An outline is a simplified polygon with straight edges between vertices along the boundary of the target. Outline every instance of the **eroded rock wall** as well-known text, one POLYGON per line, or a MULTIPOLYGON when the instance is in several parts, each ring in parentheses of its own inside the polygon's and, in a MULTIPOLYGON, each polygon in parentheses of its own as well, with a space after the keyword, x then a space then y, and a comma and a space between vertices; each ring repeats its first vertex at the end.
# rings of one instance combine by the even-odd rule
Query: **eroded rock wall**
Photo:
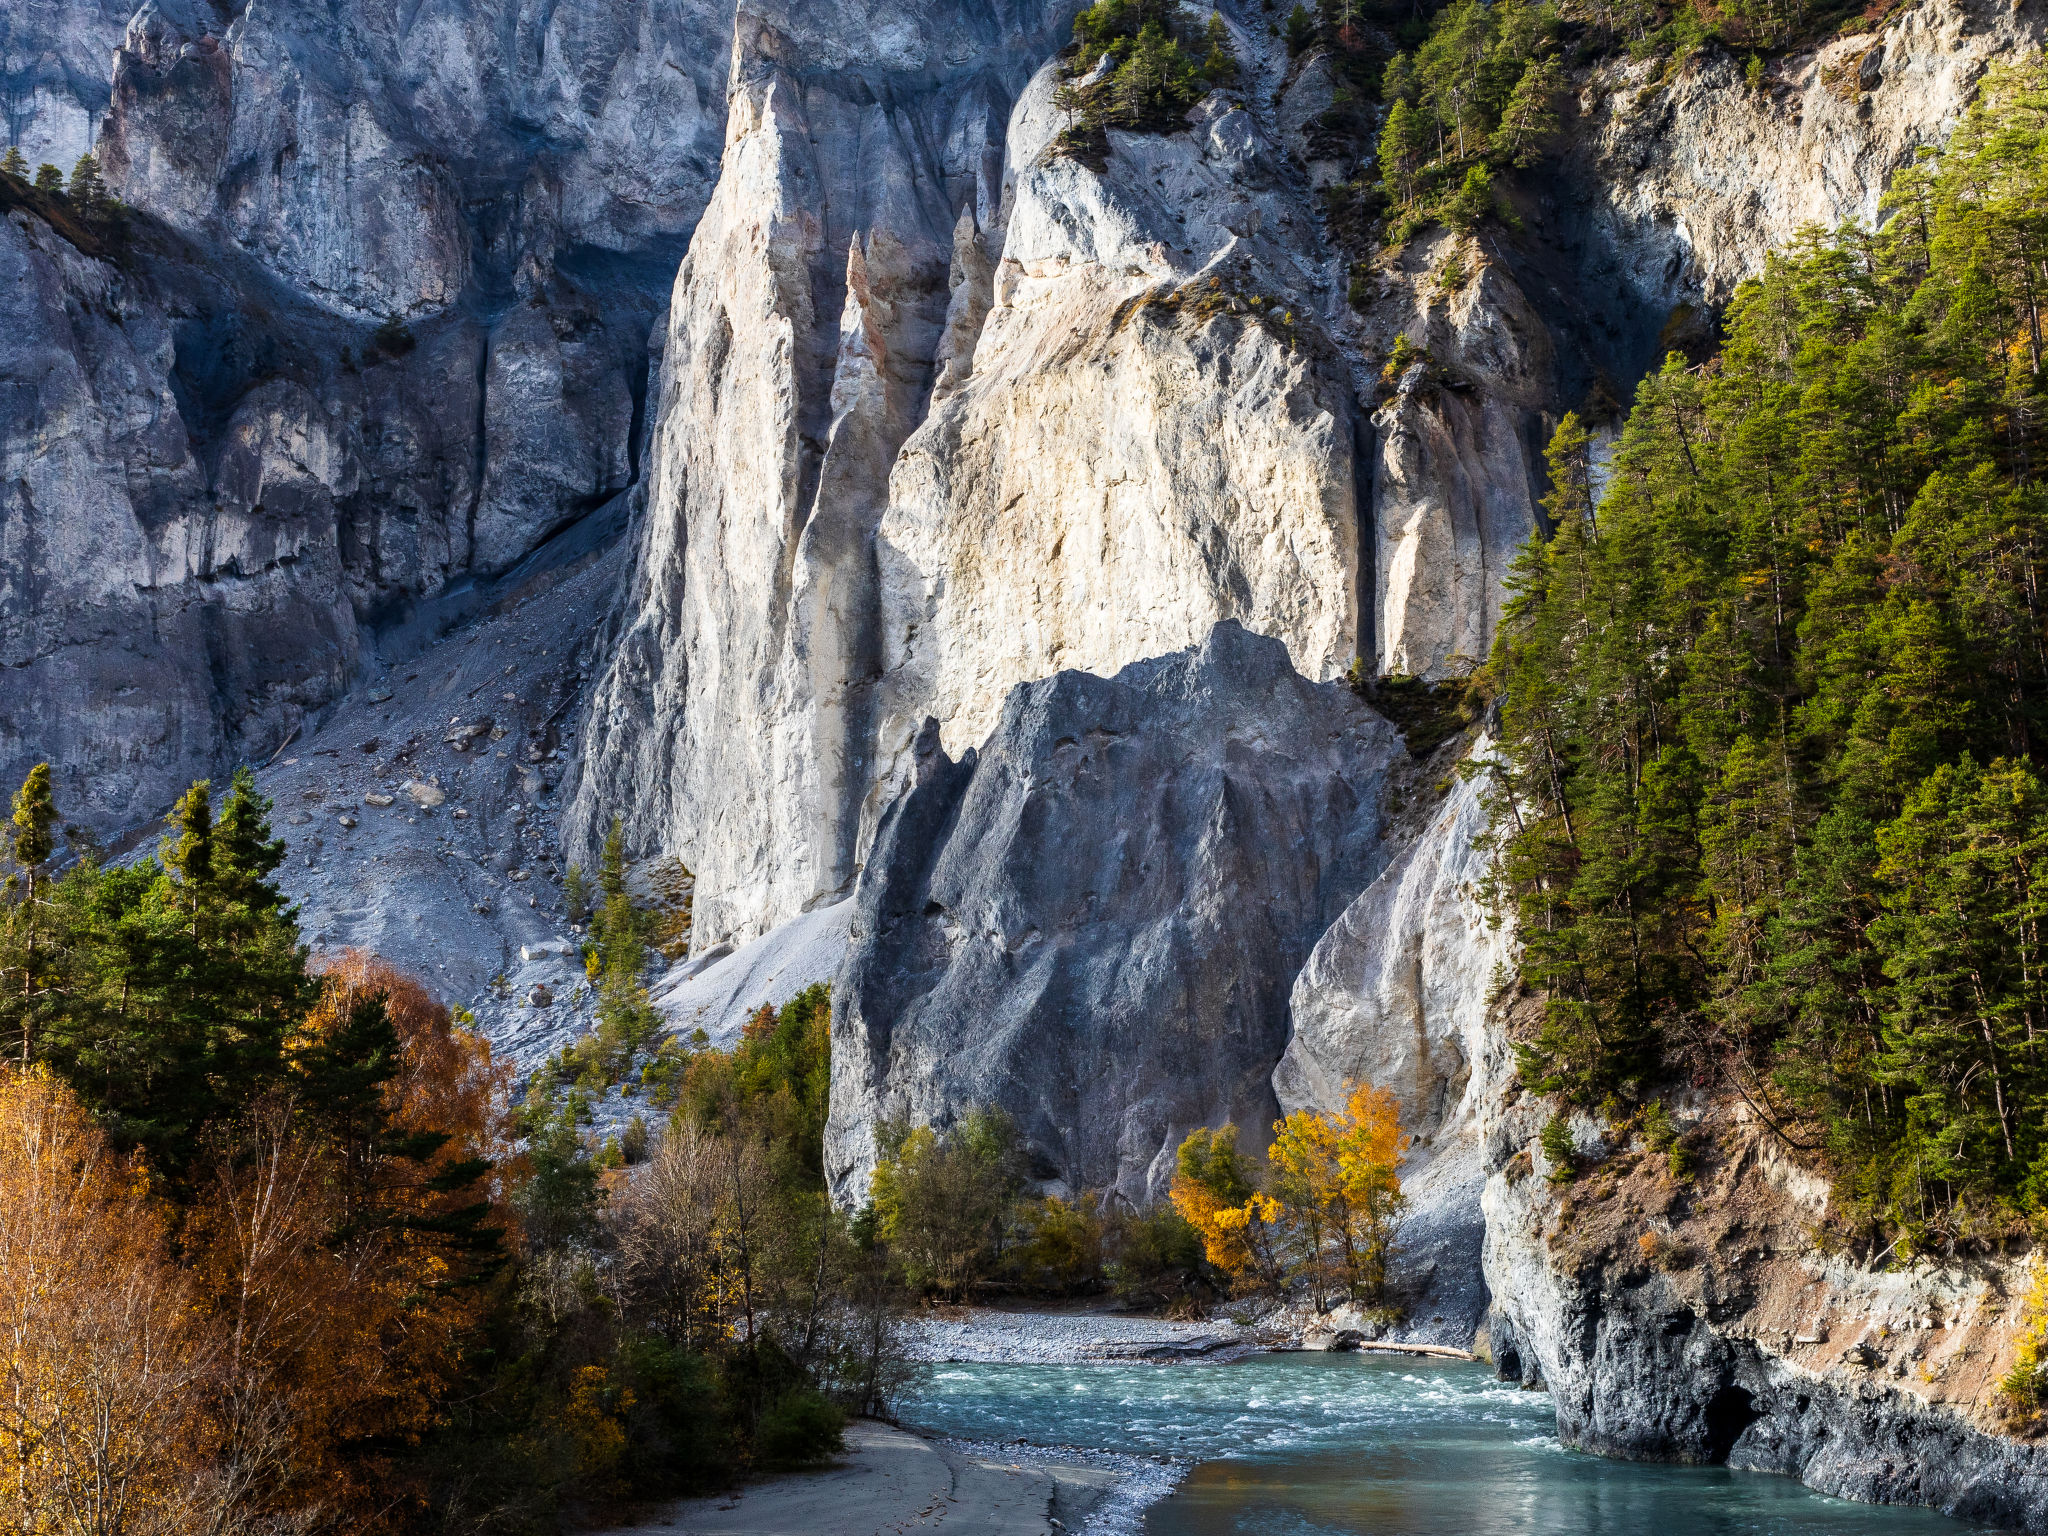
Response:
POLYGON ((1112 1190, 1137 1204, 1163 1195, 1179 1141, 1195 1127, 1234 1121, 1258 1144, 1276 1115, 1270 1073, 1285 1040, 1285 994, 1318 935, 1371 878, 1380 860, 1380 796, 1389 765, 1403 753, 1393 729, 1344 687, 1301 677, 1282 643, 1224 621, 1199 646, 1100 677, 1072 670, 1012 689, 988 741, 953 761, 931 722, 918 739, 912 786, 889 807, 856 897, 850 952, 834 987, 833 1079, 825 1158, 836 1196, 858 1204, 874 1164, 876 1126, 898 1116, 944 1128, 980 1105, 1006 1109, 1019 1127, 1035 1178, 1071 1192, 1112 1190))
POLYGON ((2012 1365, 2022 1273, 2016 1266, 1865 1265, 1818 1249, 1810 1236, 1826 1210, 1826 1184, 1799 1168, 1735 1105, 1698 1102, 1680 1114, 1703 1154, 1697 1174, 1682 1180, 1640 1143, 1609 1147, 1591 1122, 1579 1126, 1582 1169, 1573 1182, 1553 1185, 1529 1112, 1498 1140, 1498 1169, 1486 1184, 1486 1273, 1497 1314, 1491 1345, 1502 1374, 1548 1386, 1565 1443, 1606 1454, 1787 1473, 1830 1495, 1872 1502, 1931 1505, 1953 1515, 2016 1531, 2048 1531, 2048 1447, 2003 1435, 1993 1407, 1995 1383, 2012 1365))
POLYGON ((81 246, 10 197, 5 254, 25 322, 1 339, 4 563, 0 626, 8 683, 0 702, 0 778, 13 783, 32 761, 56 762, 63 812, 105 833, 125 831, 164 806, 187 780, 270 755, 362 678, 366 656, 405 654, 474 612, 505 572, 635 483, 642 447, 649 329, 715 172, 731 16, 714 5, 551 10, 470 4, 213 9, 149 0, 130 16, 81 5, 16 8, 3 35, 10 140, 65 161, 96 142, 114 191, 135 208, 124 237, 89 231, 81 246))

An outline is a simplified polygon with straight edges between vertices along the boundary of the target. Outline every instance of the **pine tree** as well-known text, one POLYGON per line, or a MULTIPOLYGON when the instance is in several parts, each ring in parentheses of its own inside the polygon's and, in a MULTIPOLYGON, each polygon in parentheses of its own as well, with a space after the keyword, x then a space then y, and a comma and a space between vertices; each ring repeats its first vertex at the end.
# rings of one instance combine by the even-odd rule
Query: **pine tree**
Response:
POLYGON ((1297 3, 1289 14, 1286 24, 1285 39, 1290 56, 1298 56, 1312 46, 1316 36, 1314 20, 1304 5, 1297 3))
POLYGON ((1419 113, 1404 97, 1396 96, 1392 101, 1387 120, 1378 142, 1378 161, 1383 181, 1391 200, 1402 205, 1413 203, 1417 194, 1417 174, 1426 159, 1426 128, 1419 113))
POLYGON ((95 216, 103 211, 108 200, 97 157, 89 151, 80 156, 74 165, 66 195, 71 204, 83 215, 95 216))
POLYGON ((1500 165, 1526 169, 1542 160, 1542 143, 1557 130, 1558 122, 1554 101, 1564 84, 1563 67, 1554 59, 1543 59, 1532 63, 1520 73, 1488 141, 1488 152, 1500 165))
POLYGON ((1212 12, 1205 33, 1207 51, 1202 67, 1202 76, 1212 86, 1227 87, 1236 84, 1239 66, 1228 28, 1219 14, 1212 12))
MULTIPOLYGON (((2048 712, 2048 618, 2038 601, 2048 506, 2033 469, 2048 446, 2048 378, 2035 364, 2034 264, 2048 247, 2048 75, 1998 71, 1947 146, 1898 178, 1884 229, 1811 236, 1777 256, 1730 303, 1722 355, 1705 369, 1676 354, 1640 384, 1595 513, 1584 430, 1568 419, 1551 450, 1550 538, 1518 558, 1485 686, 1502 694, 1501 758, 1493 800, 1499 888, 1516 907, 1524 977, 1546 1000, 1519 1064, 1529 1087, 1592 1107, 1646 1102, 1667 1075, 1739 1094, 1768 1126, 1829 1158, 1845 1228, 1893 1234, 1907 1249, 1962 1246, 2040 1210, 2048 1189, 2048 1007, 2036 871, 2048 849, 2048 794, 2038 776, 2048 712)), ((1428 67, 1474 54, 1447 35, 1428 67)))
POLYGON ((64 190, 64 180, 62 171, 55 165, 46 162, 38 166, 34 180, 35 190, 49 196, 60 196, 64 190))
POLYGON ((18 146, 10 145, 0 160, 0 172, 18 180, 27 181, 29 177, 29 169, 27 163, 18 146))

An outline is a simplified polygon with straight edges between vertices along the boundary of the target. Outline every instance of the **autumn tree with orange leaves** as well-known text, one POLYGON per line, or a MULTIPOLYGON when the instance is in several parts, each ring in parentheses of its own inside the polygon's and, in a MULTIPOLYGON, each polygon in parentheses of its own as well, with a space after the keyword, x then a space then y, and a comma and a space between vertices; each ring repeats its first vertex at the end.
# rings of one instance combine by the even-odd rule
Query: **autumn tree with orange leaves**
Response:
POLYGON ((1404 1202, 1397 1169, 1412 1141, 1399 1128, 1397 1102, 1388 1090, 1354 1083, 1342 1110, 1328 1115, 1304 1109, 1274 1123, 1275 1138, 1262 1170, 1238 1148, 1236 1126, 1197 1129, 1180 1144, 1170 1196, 1173 1205, 1201 1236, 1208 1261, 1241 1288, 1271 1288, 1290 1277, 1304 1281, 1319 1305, 1334 1291, 1383 1306, 1388 1267, 1404 1202))
POLYGON ((439 1421, 440 1403, 461 1369, 461 1342, 493 1299, 483 1283, 497 1268, 503 1215, 486 1180, 510 1149, 506 1075, 480 1038, 458 1027, 417 982, 372 957, 350 952, 325 973, 320 1002, 287 1045, 296 1080, 258 1103, 216 1146, 209 1177, 199 1188, 186 1235, 205 1311, 223 1330, 223 1454, 254 1500, 282 1507, 372 1505, 387 1468, 373 1447, 416 1442, 439 1421))
POLYGON ((42 1069, 0 1069, 0 1508, 11 1531, 72 1536, 157 1536, 205 1528, 215 1436, 204 1404, 219 1363, 218 1339, 195 1314, 193 1281, 171 1262, 168 1212, 150 1193, 139 1163, 116 1154, 69 1089, 42 1069))

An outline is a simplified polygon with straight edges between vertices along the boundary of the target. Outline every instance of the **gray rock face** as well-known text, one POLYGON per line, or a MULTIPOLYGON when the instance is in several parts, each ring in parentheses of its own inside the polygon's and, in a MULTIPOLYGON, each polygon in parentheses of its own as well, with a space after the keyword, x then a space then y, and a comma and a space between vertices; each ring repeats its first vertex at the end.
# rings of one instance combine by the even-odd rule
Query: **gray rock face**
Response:
POLYGON ((0 665, 0 780, 51 758, 66 814, 113 832, 159 810, 188 779, 271 753, 333 705, 372 655, 404 655, 476 607, 478 589, 636 480, 642 447, 648 332, 681 245, 709 194, 721 125, 728 19, 716 6, 606 8, 603 17, 498 6, 251 8, 232 14, 150 0, 129 18, 81 5, 10 10, 0 41, 12 137, 31 151, 95 131, 111 185, 138 210, 127 246, 107 259, 73 249, 27 211, 9 213, 0 240, 9 292, 26 296, 21 323, 0 337, 0 665), (413 338, 380 345, 372 333, 382 316, 408 316, 413 338))
POLYGON ((1281 644, 1223 622, 1202 645, 1100 678, 1072 671, 1014 689, 984 747, 950 761, 929 728, 920 744, 915 785, 889 808, 855 898, 851 950, 837 980, 827 1166, 840 1199, 860 1199, 874 1161, 874 1126, 887 1116, 945 1125, 976 1105, 999 1105, 1017 1120, 1037 1177, 1071 1189, 1111 1189, 1136 1202, 1162 1194, 1179 1141, 1194 1127, 1235 1121, 1249 1146, 1263 1145, 1276 1112, 1269 1076, 1286 1039, 1286 993, 1315 939, 1368 881, 1379 862, 1380 791, 1390 763, 1402 750, 1393 729, 1343 687, 1301 678, 1281 644))
POLYGON ((289 293, 234 252, 207 254, 142 216, 120 263, 83 253, 33 215, 17 209, 0 222, 0 275, 25 301, 0 340, 0 711, 0 781, 16 782, 33 761, 52 760, 65 815, 118 832, 164 807, 189 779, 219 772, 236 758, 263 760, 340 699, 372 655, 402 655, 469 610, 478 589, 635 479, 634 434, 650 298, 556 281, 550 311, 518 306, 493 325, 458 314, 419 324, 412 347, 393 357, 369 346, 370 330, 289 293))
POLYGON ((457 301, 476 274, 528 290, 579 244, 622 253, 689 233, 715 176, 731 10, 708 0, 564 9, 507 0, 437 0, 413 9, 366 2, 327 9, 247 7, 229 18, 182 0, 145 0, 111 48, 110 110, 101 146, 110 183, 125 198, 195 235, 232 241, 295 288, 345 312, 374 317, 432 312, 457 301))

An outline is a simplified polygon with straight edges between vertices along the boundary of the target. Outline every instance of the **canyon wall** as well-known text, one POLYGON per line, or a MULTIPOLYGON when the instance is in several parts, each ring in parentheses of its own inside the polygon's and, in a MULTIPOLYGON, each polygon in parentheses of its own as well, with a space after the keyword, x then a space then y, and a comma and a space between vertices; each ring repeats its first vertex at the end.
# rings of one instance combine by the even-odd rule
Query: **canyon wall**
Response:
POLYGON ((1593 1121, 1578 1121, 1578 1176, 1561 1184, 1532 1134, 1541 1115, 1533 1104, 1510 1110, 1527 1144, 1507 1157, 1485 1187, 1486 1273, 1495 1300, 1490 1349, 1503 1376, 1548 1387, 1564 1443, 1604 1454, 1787 1473, 1828 1494, 1870 1502, 1931 1505, 1950 1514, 2012 1531, 2048 1531, 2048 1446, 2007 1435, 1995 1409, 1995 1385, 2012 1368, 2025 1266, 1998 1263, 1865 1265, 1816 1244, 1829 1191, 1740 1106, 1697 1099, 1679 1113, 1699 1165, 1684 1179, 1637 1140, 1612 1145, 1593 1121))
POLYGON ((150 0, 130 16, 65 5, 10 11, 4 44, 10 141, 65 161, 95 143, 112 190, 136 210, 119 224, 55 225, 10 193, 0 251, 22 320, 0 339, 0 676, 0 779, 52 759, 65 816, 113 835, 162 810, 188 779, 269 757, 377 667, 474 612, 491 582, 637 481, 650 326, 715 175, 731 17, 717 6, 635 6, 604 11, 457 4, 223 10, 150 0))
MULTIPOLYGON (((1195 1125, 1335 1105, 1356 1077, 1393 1085, 1412 1135, 1410 1261, 1420 1325, 1465 1331, 1492 1291, 1500 1359, 1554 1387, 1566 1436, 1596 1449, 1778 1466, 1838 1491, 1999 1510, 1985 1489, 2038 1487, 2034 1465, 1951 1399, 1900 1382, 1897 1348, 1813 1356, 1792 1305, 1735 1296, 1747 1243, 1615 1165, 1613 1210, 1639 1213, 1595 1242, 1529 1165, 1538 1116, 1508 1082, 1511 939, 1476 907, 1485 804, 1444 753, 1418 760, 1340 679, 1349 668, 1451 678, 1486 654, 1510 560, 1539 523, 1542 443, 1567 408, 1607 415, 1666 347, 1710 344, 1713 307, 1804 223, 1871 218, 1890 172, 1947 129, 1990 63, 2039 43, 2041 6, 1922 0, 1877 30, 1772 63, 1756 88, 1719 55, 1581 69, 1555 164, 1514 180, 1519 231, 1427 232, 1396 253, 1344 248, 1318 190, 1361 173, 1321 132, 1336 76, 1269 35, 1266 11, 1224 0, 1245 73, 1167 134, 1106 133, 1106 154, 1064 154, 1055 88, 1073 0, 785 0, 575 9, 477 0, 272 11, 149 2, 130 15, 82 4, 9 13, 10 136, 42 159, 96 144, 133 215, 125 241, 77 236, 9 192, 0 271, 27 300, 0 351, 0 776, 52 757, 66 814, 114 834, 145 824, 189 777, 321 743, 268 780, 306 800, 416 782, 469 804, 459 838, 401 804, 359 843, 295 832, 293 878, 323 902, 313 934, 370 937, 423 966, 457 940, 558 961, 553 851, 586 862, 615 816, 639 858, 677 857, 695 871, 695 958, 795 935, 812 976, 841 940, 830 1161, 839 1197, 858 1199, 883 1115, 949 1123, 983 1102, 1009 1107, 1047 1186, 1156 1195, 1177 1138, 1195 1125), (429 674, 388 669, 511 592, 528 594, 502 661, 457 636, 429 674), (434 739, 443 705, 464 721, 500 687, 526 756, 434 739), (439 895, 426 925, 376 920, 431 868, 439 895), (1691 1269, 1653 1257, 1667 1239, 1720 1255, 1691 1269)), ((1934 1277, 1945 1326, 1978 1328, 1974 1373, 2002 1337, 1987 1292, 1934 1277)), ((1821 1265, 1838 1316, 1906 1306, 1877 1280, 1821 1265)), ((1795 1285, 1791 1216, 1765 1215, 1764 1287, 1795 1285)), ((555 1038, 503 998, 485 1012, 530 1060, 555 1038)), ((1763 1155, 1728 1149, 1733 1191, 1763 1155)))

